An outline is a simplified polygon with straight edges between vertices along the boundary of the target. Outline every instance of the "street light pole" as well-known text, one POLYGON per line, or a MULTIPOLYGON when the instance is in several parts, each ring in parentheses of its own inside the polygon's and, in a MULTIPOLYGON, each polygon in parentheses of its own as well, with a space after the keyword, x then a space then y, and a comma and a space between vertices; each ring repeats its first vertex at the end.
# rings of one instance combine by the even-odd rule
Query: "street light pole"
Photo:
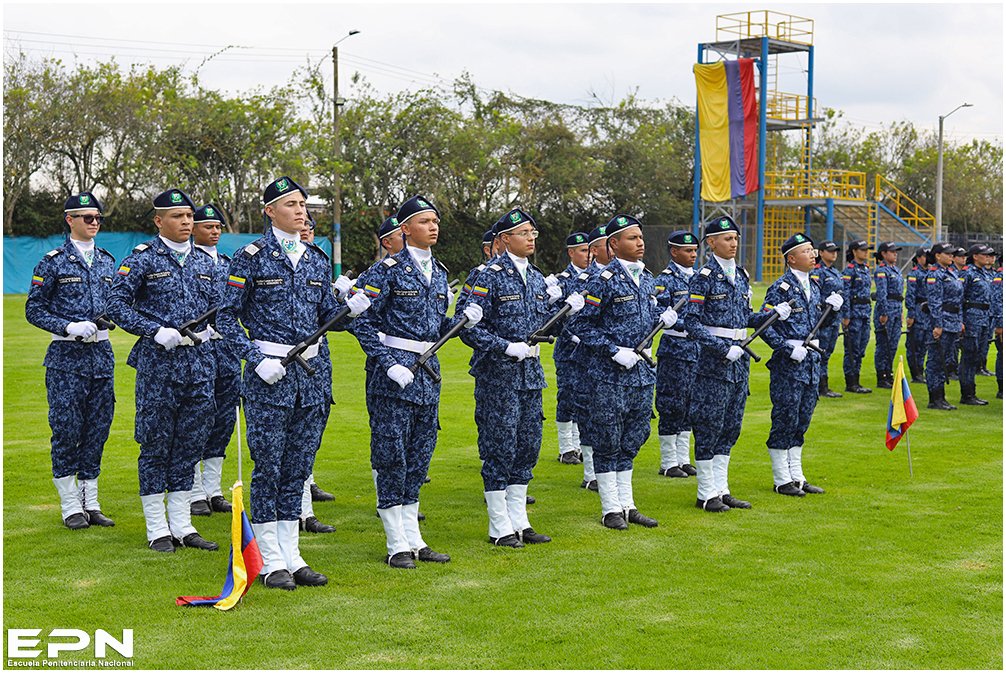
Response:
POLYGON ((946 115, 939 116, 938 143, 937 178, 936 195, 936 205, 935 222, 934 243, 940 242, 942 235, 942 199, 943 167, 943 124, 945 119, 962 107, 971 107, 971 104, 966 103, 959 106, 946 115))
POLYGON ((334 74, 333 100, 334 104, 333 119, 333 147, 335 160, 333 218, 333 229, 330 239, 332 250, 332 257, 331 257, 333 280, 342 274, 341 251, 341 174, 339 166, 341 162, 341 145, 339 136, 340 126, 340 107, 345 101, 339 97, 338 43, 361 31, 353 30, 334 44, 332 50, 334 74))

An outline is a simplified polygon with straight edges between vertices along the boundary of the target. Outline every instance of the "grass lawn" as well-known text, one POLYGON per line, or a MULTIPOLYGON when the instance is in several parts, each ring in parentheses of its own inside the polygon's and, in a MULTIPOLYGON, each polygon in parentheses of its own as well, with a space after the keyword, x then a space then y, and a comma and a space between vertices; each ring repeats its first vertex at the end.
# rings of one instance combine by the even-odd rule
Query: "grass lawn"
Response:
MULTIPOLYGON (((339 528, 334 535, 301 535, 301 555, 330 579, 326 588, 270 591, 257 584, 232 612, 174 606, 175 596, 219 594, 226 569, 230 519, 220 514, 193 520, 203 536, 222 545, 216 554, 191 549, 163 555, 147 550, 139 497, 133 424, 135 371, 124 363, 135 338, 118 329, 111 334, 117 360, 117 410, 103 462, 100 503, 117 526, 73 532, 63 527, 51 473, 43 358, 49 339, 24 320, 25 295, 4 298, 4 613, 4 629, 42 629, 42 639, 54 628, 134 632, 135 669, 300 668, 707 669, 792 668, 1003 669, 1003 410, 994 378, 978 378, 978 394, 991 404, 948 412, 928 412, 925 386, 913 387, 921 415, 909 433, 915 472, 910 479, 904 441, 891 453, 883 446, 890 391, 820 402, 805 445, 804 472, 827 493, 798 499, 775 495, 765 443, 769 430, 768 370, 754 363, 744 427, 731 464, 731 490, 755 507, 715 516, 695 509, 695 480, 660 478, 656 428, 635 463, 635 500, 642 512, 659 520, 659 528, 612 531, 601 527, 598 495, 579 489, 583 468, 558 464, 551 352, 541 354, 550 385, 545 394, 545 440, 530 491, 538 500, 529 512, 534 529, 553 536, 553 543, 508 551, 488 544, 473 412, 473 380, 467 373, 468 349, 456 339, 441 351, 444 375, 439 442, 421 501, 426 542, 453 557, 448 565, 425 564, 413 572, 388 569, 371 476, 362 351, 351 335, 332 334, 335 406, 316 463, 316 481, 337 500, 314 505, 318 518, 339 528)), ((841 342, 831 361, 831 387, 841 390, 841 342)), ((229 486, 237 476, 236 439, 223 469, 229 486)), ((871 342, 861 381, 874 385, 871 342)), ((93 646, 60 659, 93 659, 93 646)), ((243 466, 247 492, 252 465, 245 446, 243 466)), ((960 395, 955 383, 946 397, 955 404, 960 395)))

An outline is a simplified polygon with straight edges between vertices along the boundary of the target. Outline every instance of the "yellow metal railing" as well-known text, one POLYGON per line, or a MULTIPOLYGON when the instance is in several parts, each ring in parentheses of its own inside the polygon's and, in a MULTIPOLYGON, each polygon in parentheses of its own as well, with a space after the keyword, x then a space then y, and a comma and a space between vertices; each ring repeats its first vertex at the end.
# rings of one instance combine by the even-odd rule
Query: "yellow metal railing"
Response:
POLYGON ((877 175, 875 179, 875 190, 874 199, 881 203, 907 224, 925 236, 931 239, 935 229, 935 217, 906 195, 883 176, 877 175))
POLYGON ((829 198, 860 201, 866 201, 866 174, 862 172, 843 171, 828 169, 809 171, 781 171, 765 173, 765 199, 805 199, 809 198, 820 199, 829 198))
POLYGON ((813 44, 813 20, 792 15, 766 10, 753 11, 719 15, 716 20, 717 40, 721 42, 733 39, 745 39, 766 37, 809 45, 813 44))
MULTIPOLYGON (((809 96, 768 90, 766 96, 766 113, 768 118, 786 120, 804 120, 816 115, 816 98, 811 102, 814 108, 810 109, 809 96)), ((757 89, 757 95, 761 96, 761 91, 757 89)))
POLYGON ((805 216, 802 208, 777 206, 766 206, 764 212, 763 249, 763 278, 773 280, 785 273, 785 263, 780 251, 783 243, 795 233, 806 231, 805 216))

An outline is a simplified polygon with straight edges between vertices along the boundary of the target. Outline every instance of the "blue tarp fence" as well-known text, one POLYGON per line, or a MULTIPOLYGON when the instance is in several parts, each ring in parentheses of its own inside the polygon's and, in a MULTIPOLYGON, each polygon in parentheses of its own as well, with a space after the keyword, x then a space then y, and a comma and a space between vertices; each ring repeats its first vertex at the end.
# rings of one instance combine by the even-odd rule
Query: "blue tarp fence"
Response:
MULTIPOLYGON (((63 244, 65 240, 63 235, 45 238, 25 237, 3 237, 3 294, 28 293, 34 268, 45 254, 63 244)), ((134 247, 152 238, 152 234, 140 232, 100 233, 95 239, 97 245, 112 254, 118 262, 130 254, 134 247)), ((230 256, 238 249, 260 238, 259 234, 222 234, 217 247, 219 251, 230 256)), ((331 255, 331 245, 327 239, 319 237, 315 241, 327 254, 331 255)))

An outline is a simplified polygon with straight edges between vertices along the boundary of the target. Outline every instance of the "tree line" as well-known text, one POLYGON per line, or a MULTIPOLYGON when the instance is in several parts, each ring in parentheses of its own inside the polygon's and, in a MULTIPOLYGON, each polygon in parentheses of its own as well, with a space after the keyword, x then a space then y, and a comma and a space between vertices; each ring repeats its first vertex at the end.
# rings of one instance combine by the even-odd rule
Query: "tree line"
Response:
MULTIPOLYGON (((572 106, 481 89, 465 74, 448 89, 430 88, 393 94, 380 93, 355 75, 358 94, 340 109, 341 158, 335 158, 332 100, 319 63, 296 69, 286 85, 231 94, 203 87, 197 76, 178 67, 121 67, 114 61, 68 68, 56 59, 33 60, 21 53, 6 55, 4 70, 4 235, 48 236, 62 231, 62 202, 72 193, 91 190, 103 200, 107 231, 154 231, 149 211, 152 196, 169 187, 181 187, 198 203, 214 203, 225 212, 229 233, 261 232, 261 191, 275 176, 289 175, 331 205, 338 174, 341 184, 343 266, 361 270, 375 258, 377 226, 410 196, 422 192, 440 208, 443 222, 437 256, 458 273, 479 262, 481 234, 515 205, 528 211, 539 223, 537 262, 551 269, 564 263, 564 239, 571 231, 588 231, 618 213, 633 213, 644 223, 691 227, 695 109, 678 101, 643 101, 633 94, 608 105, 572 106)), ((902 121, 870 133, 843 122, 840 112, 828 110, 828 119, 815 130, 815 167, 855 170, 884 175, 931 212, 935 209, 936 138, 902 121)), ((951 230, 1002 231, 1002 144, 978 142, 944 145, 944 224, 951 230)), ((778 170, 799 168, 799 134, 780 134, 770 146, 770 164, 778 170)), ((331 214, 319 219, 317 236, 327 236, 333 228, 331 214)))

